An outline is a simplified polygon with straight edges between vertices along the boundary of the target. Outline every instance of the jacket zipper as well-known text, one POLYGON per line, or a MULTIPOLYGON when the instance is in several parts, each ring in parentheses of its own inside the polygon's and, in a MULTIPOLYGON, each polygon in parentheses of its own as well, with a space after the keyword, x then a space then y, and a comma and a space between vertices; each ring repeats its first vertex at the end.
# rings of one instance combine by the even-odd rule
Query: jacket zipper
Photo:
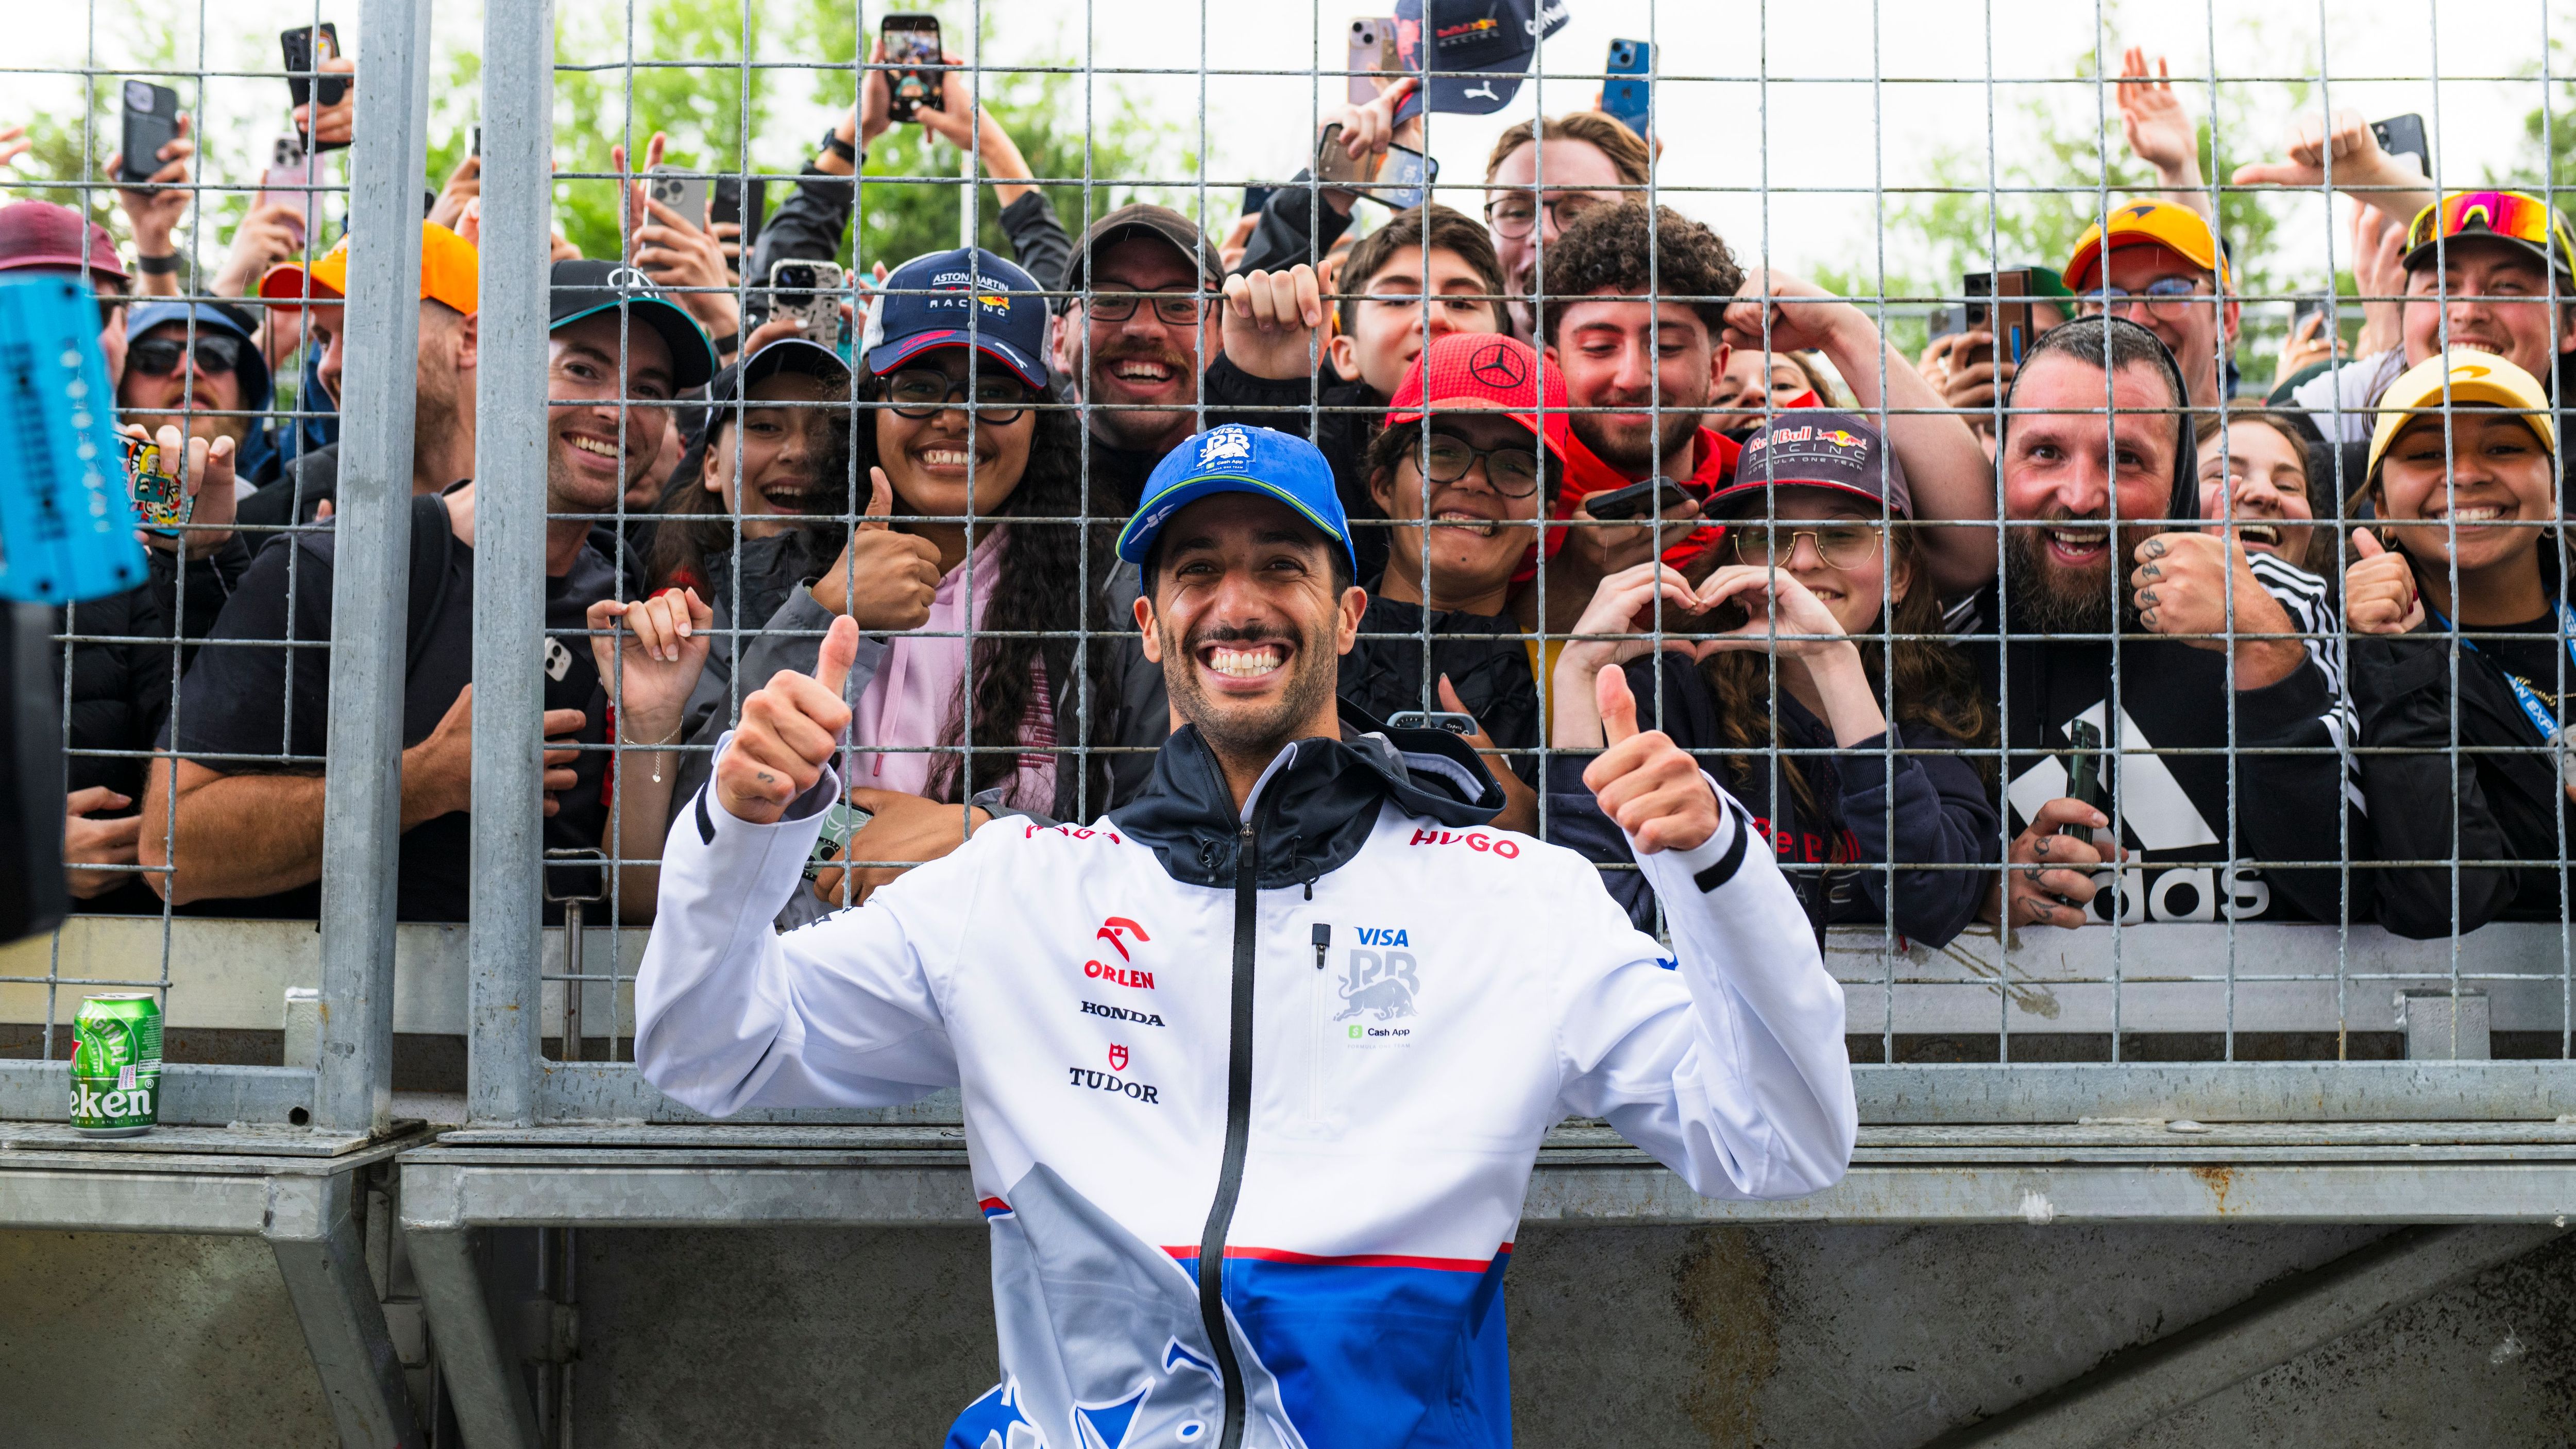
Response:
POLYGON ((1246 1390, 1241 1369, 1227 1326, 1224 1286, 1226 1240, 1239 1195, 1247 1152, 1251 1098, 1255 964, 1258 924, 1258 858, 1256 825, 1249 817, 1240 825, 1235 873, 1235 923, 1232 971, 1225 1145, 1216 1193, 1203 1229, 1198 1258, 1198 1285, 1202 1319, 1218 1366, 1224 1399, 1224 1425, 1215 1449, 1240 1449, 1245 1427, 1246 1390))
POLYGON ((1310 933, 1316 960, 1314 978, 1309 984, 1310 1017, 1307 1035, 1309 1062, 1308 1122, 1310 1127, 1319 1127, 1324 1120, 1322 1078, 1325 1074, 1328 1051, 1323 1045, 1325 1039, 1326 969, 1331 927, 1326 923, 1316 923, 1310 933))

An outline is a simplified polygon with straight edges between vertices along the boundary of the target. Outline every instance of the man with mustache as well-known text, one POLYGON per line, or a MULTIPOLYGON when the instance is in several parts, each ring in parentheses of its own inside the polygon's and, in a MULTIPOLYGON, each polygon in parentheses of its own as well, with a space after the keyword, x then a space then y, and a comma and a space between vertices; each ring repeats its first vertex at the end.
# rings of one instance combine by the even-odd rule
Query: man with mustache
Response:
POLYGON ((1224 355, 1219 300, 1226 272, 1215 250, 1195 225, 1171 209, 1139 202, 1114 211, 1089 228, 1073 251, 1050 350, 1051 369, 1071 400, 1084 405, 1097 513, 1132 509, 1151 470, 1180 440, 1203 427, 1199 410, 1202 375, 1224 355))
POLYGON ((1959 629, 2004 712, 2006 801, 2016 830, 1996 911, 2014 927, 2146 920, 2338 919, 2337 843, 2347 838, 2339 754, 2349 744, 2333 693, 2290 618, 2231 539, 2196 531, 2199 489, 2182 373, 2156 336, 2132 322, 2092 317, 2042 334, 2014 378, 1998 459, 2007 532, 2001 586, 1980 592, 1959 629), (2098 733, 2099 805, 2068 797, 2075 726, 2098 733), (2302 870, 2235 862, 2325 862, 2302 870))
POLYGON ((957 1420, 947 1443, 1204 1443, 1211 1449, 1379 1446, 1509 1438, 1510 1384, 1501 1289, 1539 1141, 1566 1114, 1602 1117, 1712 1197, 1797 1197, 1840 1179, 1857 1130, 1841 999, 1793 892, 1743 812, 1662 732, 1639 733, 1623 673, 1602 674, 1607 747, 1586 774, 1667 912, 1671 947, 1634 929, 1583 857, 1488 823, 1503 794, 1466 743, 1440 730, 1368 730, 1336 706, 1336 670, 1363 613, 1347 522, 1325 459, 1294 435, 1228 424, 1184 440, 1156 469, 1118 550, 1145 578, 1133 616, 1168 683, 1172 729, 1146 794, 1082 827, 999 818, 955 851, 878 888, 864 905, 785 934, 771 929, 843 788, 835 769, 859 631, 836 618, 812 676, 783 670, 755 695, 671 832, 656 926, 637 979, 638 1067, 673 1098, 716 1116, 773 1105, 893 1105, 959 1086, 974 1185, 990 1234, 1002 1381, 957 1420))

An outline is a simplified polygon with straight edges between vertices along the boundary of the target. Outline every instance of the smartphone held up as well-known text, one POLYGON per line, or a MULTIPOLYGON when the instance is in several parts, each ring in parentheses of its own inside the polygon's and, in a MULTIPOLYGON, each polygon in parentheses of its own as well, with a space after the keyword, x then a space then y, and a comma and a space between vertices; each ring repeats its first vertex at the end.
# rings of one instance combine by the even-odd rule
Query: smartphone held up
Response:
MULTIPOLYGON (((339 105, 345 99, 350 81, 346 75, 320 73, 321 61, 338 59, 342 54, 334 23, 326 21, 318 24, 286 30, 280 34, 281 50, 292 104, 298 107, 312 105, 317 109, 339 105)), ((348 141, 312 141, 308 133, 307 150, 315 152, 346 147, 348 141)))
POLYGON ((938 17, 925 14, 887 14, 881 23, 880 42, 889 103, 888 120, 897 124, 914 122, 921 108, 944 109, 941 97, 944 56, 938 17))

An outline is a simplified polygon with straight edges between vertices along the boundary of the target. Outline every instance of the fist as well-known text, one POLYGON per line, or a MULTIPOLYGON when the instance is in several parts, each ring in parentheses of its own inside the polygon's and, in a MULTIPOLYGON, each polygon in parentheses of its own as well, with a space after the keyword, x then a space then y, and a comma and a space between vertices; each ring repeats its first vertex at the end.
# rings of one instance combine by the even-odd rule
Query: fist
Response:
POLYGON ((822 645, 813 675, 782 670, 744 702, 740 725, 713 770, 717 801, 736 818, 757 824, 775 824, 789 803, 818 782, 853 714, 843 697, 857 648, 858 627, 845 616, 834 619, 822 645))
POLYGON ((2351 537, 2356 558, 2346 571, 2344 598, 2347 626, 2356 633, 2401 634, 2420 627, 2427 619, 2406 554, 2386 550, 2368 529, 2356 529, 2351 537))
POLYGON ((1621 668, 1604 668, 1596 678, 1596 697, 1609 747, 1586 768, 1583 778, 1603 812, 1618 824, 1640 855, 1697 848, 1714 834, 1720 817, 1717 799, 1696 763, 1662 731, 1637 732, 1634 698, 1621 668))
POLYGON ((2137 546, 2131 584, 2141 623, 2149 630, 2204 649, 2223 650, 2232 643, 2228 636, 2283 634, 2295 629, 2287 614, 2252 571, 2241 547, 2220 536, 2191 532, 2155 534, 2137 546))

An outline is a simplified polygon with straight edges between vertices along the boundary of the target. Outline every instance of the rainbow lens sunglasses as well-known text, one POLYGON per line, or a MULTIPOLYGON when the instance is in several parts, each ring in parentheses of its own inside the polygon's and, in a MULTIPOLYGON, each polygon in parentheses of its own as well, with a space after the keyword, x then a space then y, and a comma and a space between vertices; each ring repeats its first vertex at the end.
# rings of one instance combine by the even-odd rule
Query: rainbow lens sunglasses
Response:
POLYGON ((2431 244, 2436 239, 2486 234, 2523 241, 2551 256, 2559 269, 2576 276, 2576 244, 2562 215, 2537 197, 2515 191, 2483 190, 2449 194, 2419 212, 2411 223, 2406 244, 2409 251, 2431 244))

